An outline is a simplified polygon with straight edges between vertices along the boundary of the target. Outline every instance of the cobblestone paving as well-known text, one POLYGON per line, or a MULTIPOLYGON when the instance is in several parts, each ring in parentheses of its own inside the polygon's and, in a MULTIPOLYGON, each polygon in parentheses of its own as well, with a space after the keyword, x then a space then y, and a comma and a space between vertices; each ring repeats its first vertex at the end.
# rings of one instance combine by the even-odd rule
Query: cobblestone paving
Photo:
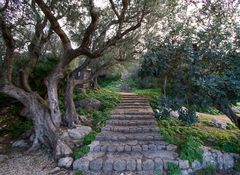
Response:
POLYGON ((121 93, 121 102, 117 108, 112 111, 111 118, 106 123, 106 125, 97 136, 95 141, 90 146, 90 152, 82 158, 75 161, 72 168, 82 170, 87 175, 142 175, 165 174, 168 162, 178 162, 178 156, 175 152, 177 146, 169 144, 163 140, 163 138, 160 134, 158 126, 153 114, 153 112, 146 98, 130 93, 121 93))

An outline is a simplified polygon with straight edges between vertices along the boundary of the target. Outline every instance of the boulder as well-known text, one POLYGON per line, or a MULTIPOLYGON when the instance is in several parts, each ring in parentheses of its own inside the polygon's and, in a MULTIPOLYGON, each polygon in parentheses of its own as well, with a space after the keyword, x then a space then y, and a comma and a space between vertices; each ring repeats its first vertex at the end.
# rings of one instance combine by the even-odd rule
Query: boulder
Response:
POLYGON ((58 160, 58 165, 59 167, 70 168, 73 162, 73 158, 71 157, 65 157, 58 160))
POLYGON ((86 136, 85 135, 89 134, 92 130, 92 128, 88 126, 79 126, 73 129, 68 129, 68 133, 70 137, 71 138, 77 140, 84 140, 82 139, 86 136))
POLYGON ((87 112, 92 112, 96 110, 99 110, 101 107, 101 102, 99 100, 95 99, 84 99, 82 100, 76 101, 75 104, 76 108, 82 107, 80 108, 82 108, 87 112))
POLYGON ((19 148, 25 148, 29 146, 27 142, 24 140, 19 140, 15 141, 12 145, 12 147, 19 148))
POLYGON ((70 155, 73 153, 72 149, 66 144, 64 143, 60 140, 58 140, 57 143, 55 151, 56 151, 55 154, 55 155, 57 159, 63 157, 70 155))
POLYGON ((226 129, 227 128, 227 124, 226 123, 220 122, 214 119, 212 119, 208 124, 213 127, 214 127, 222 129, 226 129))

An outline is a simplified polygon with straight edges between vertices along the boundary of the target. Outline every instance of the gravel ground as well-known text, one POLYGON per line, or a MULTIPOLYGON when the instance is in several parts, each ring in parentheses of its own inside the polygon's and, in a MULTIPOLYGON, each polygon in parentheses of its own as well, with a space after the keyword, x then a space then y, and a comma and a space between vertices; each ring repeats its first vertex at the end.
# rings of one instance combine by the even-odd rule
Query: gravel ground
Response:
POLYGON ((57 166, 52 157, 50 156, 52 155, 49 151, 45 150, 40 150, 36 152, 31 154, 27 154, 22 151, 18 151, 14 150, 6 154, 1 154, 0 157, 0 175, 47 175, 51 174, 56 175, 68 175, 73 174, 69 171, 65 170, 61 170, 60 168, 56 167, 57 166))

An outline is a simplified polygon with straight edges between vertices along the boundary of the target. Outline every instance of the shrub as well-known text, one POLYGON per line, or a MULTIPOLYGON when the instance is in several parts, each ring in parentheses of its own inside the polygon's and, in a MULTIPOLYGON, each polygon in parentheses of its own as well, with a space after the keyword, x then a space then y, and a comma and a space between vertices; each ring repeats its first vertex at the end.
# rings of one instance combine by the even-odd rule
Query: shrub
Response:
POLYGON ((84 146, 80 148, 75 150, 74 153, 75 160, 76 159, 78 159, 82 157, 89 152, 90 149, 89 146, 85 145, 84 146))
POLYGON ((191 136, 187 138, 186 142, 182 145, 182 149, 180 153, 180 158, 185 160, 189 160, 190 164, 191 163, 195 160, 198 160, 202 162, 203 158, 203 150, 201 149, 202 143, 199 139, 191 136))
POLYGON ((181 171, 180 169, 176 164, 172 163, 168 163, 168 174, 171 175, 180 175, 181 171))
POLYGON ((88 145, 91 144, 92 141, 95 140, 96 134, 96 132, 92 131, 94 132, 91 132, 87 135, 84 137, 84 141, 83 142, 84 145, 88 145))
POLYGON ((190 125, 198 122, 198 118, 195 111, 188 109, 184 109, 182 108, 178 110, 179 114, 179 118, 178 119, 188 125, 190 125))

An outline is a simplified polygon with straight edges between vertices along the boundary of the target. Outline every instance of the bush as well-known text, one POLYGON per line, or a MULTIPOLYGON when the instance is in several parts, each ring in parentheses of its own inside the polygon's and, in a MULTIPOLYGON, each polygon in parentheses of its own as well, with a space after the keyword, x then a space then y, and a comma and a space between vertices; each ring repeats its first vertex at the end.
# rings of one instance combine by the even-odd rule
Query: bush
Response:
POLYGON ((172 163, 168 163, 168 174, 171 175, 180 175, 181 171, 180 169, 176 164, 172 163))
POLYGON ((76 159, 78 159, 82 157, 89 152, 90 149, 89 146, 85 145, 84 146, 80 148, 75 150, 74 153, 75 160, 76 159))
POLYGON ((199 160, 201 163, 203 159, 203 150, 201 149, 202 143, 199 139, 191 136, 187 138, 186 142, 182 145, 182 149, 180 153, 180 158, 184 160, 189 160, 190 164, 191 163, 195 160, 199 160))
POLYGON ((190 125, 198 122, 198 118, 196 114, 196 111, 194 111, 190 109, 184 109, 182 108, 178 110, 179 116, 179 118, 178 119, 188 125, 190 125))
POLYGON ((222 151, 236 153, 240 154, 240 141, 237 135, 239 134, 239 130, 238 129, 232 130, 223 130, 215 129, 211 128, 211 130, 206 130, 205 126, 199 125, 201 124, 194 126, 187 126, 185 125, 180 121, 172 117, 164 117, 158 120, 160 129, 160 131, 163 135, 166 140, 171 143, 181 145, 185 143, 189 136, 191 136, 198 139, 205 145, 210 146, 214 148, 222 151))
POLYGON ((87 135, 84 137, 84 141, 83 142, 84 145, 88 145, 91 144, 92 141, 95 140, 96 134, 96 132, 92 131, 94 132, 91 132, 87 135))

